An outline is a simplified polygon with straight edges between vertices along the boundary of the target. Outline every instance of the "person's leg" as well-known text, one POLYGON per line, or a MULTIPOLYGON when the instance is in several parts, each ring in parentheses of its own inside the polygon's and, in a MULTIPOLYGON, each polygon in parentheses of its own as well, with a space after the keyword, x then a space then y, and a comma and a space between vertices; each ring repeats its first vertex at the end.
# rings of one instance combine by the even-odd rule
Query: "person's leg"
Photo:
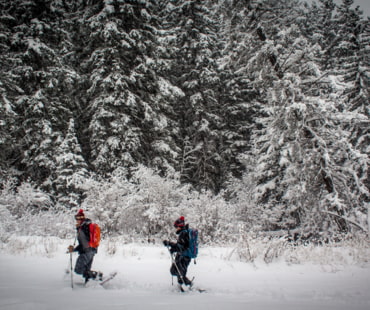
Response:
POLYGON ((75 267, 74 269, 75 273, 83 275, 83 274, 86 270, 86 257, 85 253, 83 253, 79 255, 76 261, 75 267))
POLYGON ((95 253, 91 251, 88 252, 80 254, 76 262, 75 269, 76 274, 80 274, 85 278, 85 282, 86 282, 91 278, 95 278, 97 273, 91 271, 92 261, 93 263, 93 258, 95 253))
POLYGON ((188 267, 190 263, 191 260, 192 259, 186 256, 180 256, 178 264, 180 272, 181 272, 182 278, 185 285, 191 285, 191 281, 186 277, 188 267))
POLYGON ((183 284, 182 277, 181 269, 179 267, 180 262, 180 258, 181 256, 177 254, 174 261, 171 266, 170 271, 170 272, 172 276, 176 276, 179 284, 183 284))
POLYGON ((176 255, 175 260, 175 261, 172 265, 170 271, 173 276, 177 276, 178 280, 178 283, 181 284, 185 283, 185 284, 190 286, 191 282, 186 276, 188 265, 189 265, 191 260, 189 257, 185 257, 180 255, 176 255))

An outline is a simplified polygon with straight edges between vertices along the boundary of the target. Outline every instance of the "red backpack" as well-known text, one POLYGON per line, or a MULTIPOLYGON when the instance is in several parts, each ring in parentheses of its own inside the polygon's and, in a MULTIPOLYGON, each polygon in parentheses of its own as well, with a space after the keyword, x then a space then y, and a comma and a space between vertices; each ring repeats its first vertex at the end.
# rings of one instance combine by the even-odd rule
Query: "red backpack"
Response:
POLYGON ((89 223, 89 231, 90 235, 89 246, 93 248, 97 248, 99 246, 100 242, 100 235, 101 231, 99 225, 95 223, 91 223, 90 225, 89 223))

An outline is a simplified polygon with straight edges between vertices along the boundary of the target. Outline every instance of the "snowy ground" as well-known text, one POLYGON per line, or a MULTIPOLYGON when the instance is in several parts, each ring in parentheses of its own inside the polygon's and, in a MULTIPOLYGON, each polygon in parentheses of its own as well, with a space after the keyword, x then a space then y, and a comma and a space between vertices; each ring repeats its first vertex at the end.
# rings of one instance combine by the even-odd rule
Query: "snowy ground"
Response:
POLYGON ((245 263, 229 258, 232 248, 203 248, 196 264, 191 263, 189 270, 189 277, 195 276, 197 286, 207 289, 206 293, 193 292, 179 293, 171 283, 169 272, 170 258, 166 248, 161 246, 130 244, 117 247, 115 255, 108 255, 102 249, 95 258, 93 269, 102 271, 106 274, 113 271, 118 271, 117 277, 104 288, 96 284, 82 287, 82 278, 74 274, 74 289, 71 288, 71 276, 65 272, 69 267, 69 255, 63 253, 67 244, 53 250, 53 253, 45 253, 45 249, 38 252, 20 251, 16 254, 12 254, 3 247, 0 251, 0 310, 20 310, 59 310, 74 309, 83 310, 148 309, 153 310, 162 309, 243 310, 249 309, 258 310, 303 310, 307 309, 370 310, 370 265, 367 263, 359 265, 347 264, 288 264, 282 261, 269 264, 263 262, 245 263))

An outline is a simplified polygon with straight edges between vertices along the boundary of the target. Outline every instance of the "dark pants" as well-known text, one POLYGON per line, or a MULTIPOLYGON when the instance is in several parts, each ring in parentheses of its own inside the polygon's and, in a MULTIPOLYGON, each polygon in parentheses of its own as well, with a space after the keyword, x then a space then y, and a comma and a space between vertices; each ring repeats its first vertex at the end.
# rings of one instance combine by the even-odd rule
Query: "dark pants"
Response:
POLYGON ((176 276, 177 276, 178 280, 178 283, 182 284, 184 283, 187 285, 191 284, 191 281, 186 277, 187 269, 191 261, 191 258, 177 254, 175 258, 175 260, 170 269, 170 271, 171 275, 176 276))
POLYGON ((80 274, 86 279, 93 278, 95 273, 91 271, 91 267, 93 262, 94 255, 96 254, 96 250, 92 249, 80 254, 77 259, 74 271, 78 274, 80 274))

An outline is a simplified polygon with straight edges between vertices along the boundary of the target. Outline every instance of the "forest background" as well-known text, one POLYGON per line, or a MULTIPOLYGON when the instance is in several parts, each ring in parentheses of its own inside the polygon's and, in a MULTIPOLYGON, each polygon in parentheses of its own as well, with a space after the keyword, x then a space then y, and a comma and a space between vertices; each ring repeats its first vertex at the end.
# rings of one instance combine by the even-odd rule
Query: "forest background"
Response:
POLYGON ((149 0, 0 0, 0 170, 0 239, 5 243, 13 234, 70 237, 74 212, 82 206, 92 219, 100 224, 105 236, 129 235, 151 238, 166 236, 171 232, 174 219, 181 215, 200 230, 202 243, 231 242, 249 235, 275 235, 299 242, 309 240, 318 242, 367 237, 370 230, 369 173, 369 91, 370 25, 352 0, 344 0, 337 4, 330 0, 320 0, 311 4, 293 0, 165 0, 161 1, 149 0))

